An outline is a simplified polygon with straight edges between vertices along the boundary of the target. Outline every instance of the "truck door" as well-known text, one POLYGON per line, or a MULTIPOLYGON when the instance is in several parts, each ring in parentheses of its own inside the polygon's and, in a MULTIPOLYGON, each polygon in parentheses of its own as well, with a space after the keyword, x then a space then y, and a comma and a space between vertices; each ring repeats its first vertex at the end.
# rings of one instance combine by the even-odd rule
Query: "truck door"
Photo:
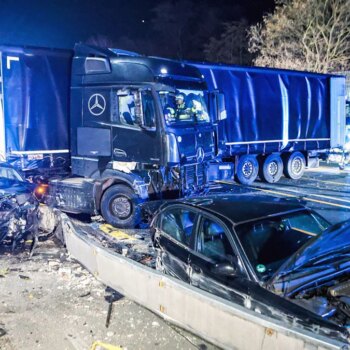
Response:
POLYGON ((112 109, 111 113, 112 125, 112 149, 114 161, 129 162, 135 162, 152 164, 160 162, 161 146, 160 125, 156 116, 156 107, 152 91, 148 89, 141 90, 137 89, 112 90, 112 109))

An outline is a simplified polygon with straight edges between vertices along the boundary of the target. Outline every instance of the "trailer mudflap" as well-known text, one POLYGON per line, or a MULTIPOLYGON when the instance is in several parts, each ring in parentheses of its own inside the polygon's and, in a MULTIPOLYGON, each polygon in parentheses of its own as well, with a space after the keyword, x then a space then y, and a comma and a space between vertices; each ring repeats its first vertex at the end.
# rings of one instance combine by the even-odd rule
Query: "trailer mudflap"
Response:
POLYGON ((273 319, 205 292, 183 282, 161 273, 105 248, 72 224, 66 215, 62 213, 61 217, 63 231, 68 251, 98 279, 102 282, 164 318, 192 332, 225 349, 284 349, 288 348, 303 349, 348 349, 348 343, 345 337, 340 335, 337 337, 320 328, 311 330, 299 326, 291 327, 291 323, 273 319))

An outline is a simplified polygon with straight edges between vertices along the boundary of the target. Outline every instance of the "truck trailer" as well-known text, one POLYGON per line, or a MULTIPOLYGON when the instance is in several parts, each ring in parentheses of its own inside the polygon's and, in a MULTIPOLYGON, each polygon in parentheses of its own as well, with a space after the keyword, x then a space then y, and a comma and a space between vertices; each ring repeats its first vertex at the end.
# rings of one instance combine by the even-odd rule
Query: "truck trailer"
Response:
POLYGON ((213 181, 232 179, 234 175, 242 184, 250 184, 258 177, 269 182, 277 182, 284 171, 287 176, 296 179, 302 176, 305 165, 309 166, 335 146, 341 147, 344 142, 345 119, 344 112, 344 77, 281 70, 238 67, 176 61, 157 57, 147 57, 134 53, 116 49, 105 49, 79 44, 72 50, 0 46, 1 89, 0 108, 0 158, 10 162, 29 176, 40 174, 50 179, 50 195, 58 208, 71 213, 101 214, 110 224, 120 227, 133 227, 141 221, 140 203, 151 200, 182 197, 209 191, 213 181), (176 109, 179 93, 188 107, 184 118, 169 112, 176 109))
POLYGON ((222 113, 226 114, 225 120, 219 123, 217 128, 218 150, 220 157, 235 164, 236 179, 243 184, 251 184, 257 177, 270 183, 277 182, 283 174, 292 179, 300 179, 304 172, 305 166, 313 167, 317 163, 319 158, 326 159, 331 149, 343 147, 345 140, 345 76, 304 72, 277 69, 191 62, 205 78, 209 91, 218 91, 221 98, 213 100, 211 112, 214 121, 222 113), (215 107, 215 102, 221 103, 215 107))

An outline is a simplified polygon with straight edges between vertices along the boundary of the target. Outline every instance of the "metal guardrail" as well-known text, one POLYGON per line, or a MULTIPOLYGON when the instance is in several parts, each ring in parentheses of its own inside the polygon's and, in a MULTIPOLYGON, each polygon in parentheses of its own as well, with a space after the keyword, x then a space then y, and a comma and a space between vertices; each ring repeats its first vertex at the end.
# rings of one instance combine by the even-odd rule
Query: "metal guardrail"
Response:
POLYGON ((291 324, 275 320, 205 292, 183 282, 161 273, 105 248, 97 242, 93 241, 73 226, 66 215, 62 213, 62 227, 68 251, 98 279, 105 284, 123 294, 130 299, 149 309, 167 320, 195 334, 224 349, 254 349, 269 350, 289 349, 302 350, 349 349, 349 344, 299 328, 291 328, 291 324))

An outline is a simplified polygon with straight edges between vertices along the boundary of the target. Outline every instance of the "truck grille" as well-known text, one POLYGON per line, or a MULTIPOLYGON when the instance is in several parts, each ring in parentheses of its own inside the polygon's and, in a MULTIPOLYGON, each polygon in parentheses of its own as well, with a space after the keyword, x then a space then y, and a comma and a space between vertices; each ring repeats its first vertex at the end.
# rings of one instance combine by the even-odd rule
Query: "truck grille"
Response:
POLYGON ((188 190, 199 189, 199 188, 204 186, 206 182, 206 168, 204 164, 192 164, 194 165, 189 165, 184 167, 183 180, 183 188, 188 191, 188 190))

